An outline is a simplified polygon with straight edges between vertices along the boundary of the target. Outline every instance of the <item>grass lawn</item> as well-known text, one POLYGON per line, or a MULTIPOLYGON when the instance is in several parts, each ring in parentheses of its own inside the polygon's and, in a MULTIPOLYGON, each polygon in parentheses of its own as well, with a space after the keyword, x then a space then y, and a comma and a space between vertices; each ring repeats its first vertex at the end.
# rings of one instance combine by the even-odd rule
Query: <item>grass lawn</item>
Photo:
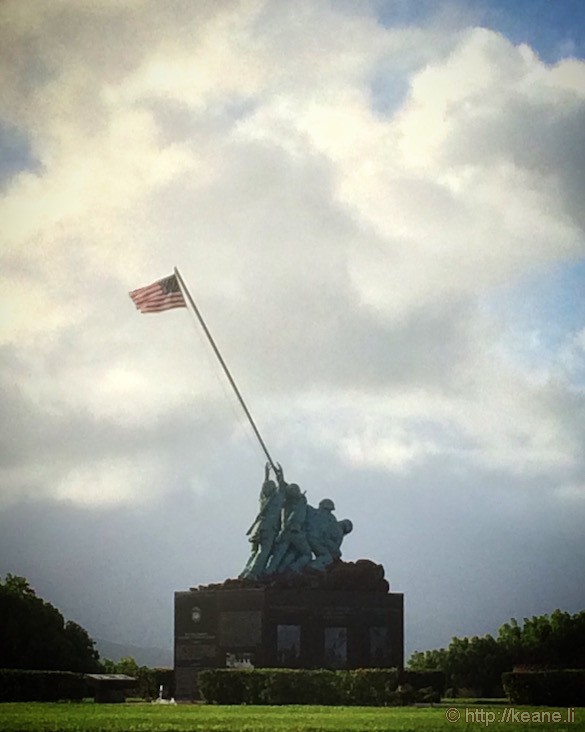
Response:
MULTIPOLYGON (((414 707, 381 708, 377 707, 262 706, 167 705, 133 704, 104 705, 89 703, 2 703, 0 707, 0 731, 5 732, 175 732, 186 730, 208 732, 390 732, 394 730, 418 732, 438 730, 468 730, 487 728, 499 732, 515 732, 531 730, 550 730, 572 732, 585 732, 585 708, 576 709, 574 723, 534 722, 496 722, 466 721, 466 706, 453 704, 461 714, 460 721, 450 722, 445 718, 449 705, 422 708, 414 707)), ((481 707, 469 706, 470 711, 478 708, 494 713, 498 719, 507 707, 487 704, 481 707)), ((537 707, 516 709, 542 713, 545 708, 537 707)), ((557 709, 565 720, 567 715, 567 709, 557 709)))

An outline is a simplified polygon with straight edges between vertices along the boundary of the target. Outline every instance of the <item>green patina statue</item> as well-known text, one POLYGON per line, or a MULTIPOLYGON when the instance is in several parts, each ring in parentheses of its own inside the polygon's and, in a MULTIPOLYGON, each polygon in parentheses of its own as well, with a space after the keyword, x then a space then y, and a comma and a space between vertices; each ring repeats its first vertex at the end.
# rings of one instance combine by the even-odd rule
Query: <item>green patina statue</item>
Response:
POLYGON ((260 491, 259 512, 247 533, 251 546, 251 554, 239 578, 254 580, 290 572, 297 573, 307 569, 321 572, 341 556, 341 545, 344 538, 353 528, 352 522, 347 519, 338 522, 333 513, 335 507, 333 501, 327 498, 320 501, 318 508, 308 505, 306 497, 296 483, 286 483, 282 467, 278 463, 274 469, 276 481, 270 479, 271 466, 268 462, 265 467, 265 477, 260 491))

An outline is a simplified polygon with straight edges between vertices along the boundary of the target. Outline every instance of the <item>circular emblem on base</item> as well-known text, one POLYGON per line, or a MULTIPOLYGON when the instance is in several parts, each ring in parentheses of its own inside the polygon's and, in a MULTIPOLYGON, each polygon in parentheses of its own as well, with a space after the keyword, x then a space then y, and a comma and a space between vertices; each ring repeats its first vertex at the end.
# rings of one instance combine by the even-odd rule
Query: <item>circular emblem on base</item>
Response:
POLYGON ((194 623, 198 623, 201 619, 202 615, 201 610, 199 607, 196 606, 192 608, 191 615, 192 620, 194 623))

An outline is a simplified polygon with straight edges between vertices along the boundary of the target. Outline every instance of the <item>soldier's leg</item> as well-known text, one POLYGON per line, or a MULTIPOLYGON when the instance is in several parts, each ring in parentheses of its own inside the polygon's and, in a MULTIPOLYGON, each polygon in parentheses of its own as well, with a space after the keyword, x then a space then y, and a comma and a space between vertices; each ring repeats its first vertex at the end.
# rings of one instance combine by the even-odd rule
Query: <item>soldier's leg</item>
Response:
POLYGON ((311 542, 311 547, 315 555, 315 559, 309 563, 309 567, 319 571, 323 571, 327 565, 333 561, 333 557, 325 544, 324 544, 316 540, 311 542))
POLYGON ((274 544, 272 554, 270 557, 266 566, 266 574, 270 575, 280 571, 280 566, 285 556, 290 543, 287 538, 283 537, 280 541, 274 544))
POLYGON ((297 557, 296 551, 289 546, 286 553, 278 565, 277 572, 280 573, 286 572, 297 557))
POLYGON ((240 572, 239 578, 245 578, 249 576, 249 573, 253 565, 255 559, 257 555, 259 546, 258 542, 253 542, 251 546, 251 553, 245 566, 241 573, 240 572))
POLYGON ((304 533, 300 532, 292 536, 291 541, 296 554, 296 556, 288 568, 292 571, 297 572, 309 564, 311 557, 311 549, 304 533))
POLYGON ((274 542, 274 536, 275 532, 262 532, 260 536, 260 544, 259 551, 257 551, 248 572, 247 577, 251 579, 255 579, 265 573, 266 567, 274 542))

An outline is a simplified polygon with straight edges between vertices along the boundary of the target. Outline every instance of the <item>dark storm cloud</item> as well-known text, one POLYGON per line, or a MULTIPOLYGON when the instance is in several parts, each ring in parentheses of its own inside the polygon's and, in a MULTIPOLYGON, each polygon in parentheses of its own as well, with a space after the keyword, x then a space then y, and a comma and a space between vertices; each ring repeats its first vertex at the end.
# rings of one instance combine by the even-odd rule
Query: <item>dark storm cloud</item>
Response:
MULTIPOLYGON (((384 563, 393 590, 406 592, 408 651, 448 643, 452 635, 492 633, 512 616, 520 618, 554 610, 560 602, 565 610, 578 612, 583 602, 581 577, 585 548, 581 528, 583 515, 567 513, 559 504, 539 497, 533 482, 521 488, 508 482, 493 483, 493 476, 477 473, 474 486, 468 486, 456 475, 457 465, 441 465, 441 475, 451 474, 451 479, 437 478, 435 470, 417 470, 406 479, 390 479, 383 473, 346 472, 325 492, 335 497, 338 515, 350 516, 356 525, 356 536, 349 535, 344 555, 351 560, 365 555, 384 563)), ((244 526, 249 516, 228 506, 235 501, 252 512, 259 483, 243 481, 232 453, 217 493, 195 496, 179 486, 162 501, 129 507, 87 510, 67 503, 29 502, 7 509, 0 514, 0 570, 25 574, 39 593, 60 607, 68 618, 82 619, 94 635, 137 644, 170 647, 172 631, 172 597, 175 590, 237 574, 245 558, 244 526)), ((321 496, 323 485, 302 484, 311 498, 321 496)), ((322 481, 329 484, 331 476, 322 475, 322 481)))

